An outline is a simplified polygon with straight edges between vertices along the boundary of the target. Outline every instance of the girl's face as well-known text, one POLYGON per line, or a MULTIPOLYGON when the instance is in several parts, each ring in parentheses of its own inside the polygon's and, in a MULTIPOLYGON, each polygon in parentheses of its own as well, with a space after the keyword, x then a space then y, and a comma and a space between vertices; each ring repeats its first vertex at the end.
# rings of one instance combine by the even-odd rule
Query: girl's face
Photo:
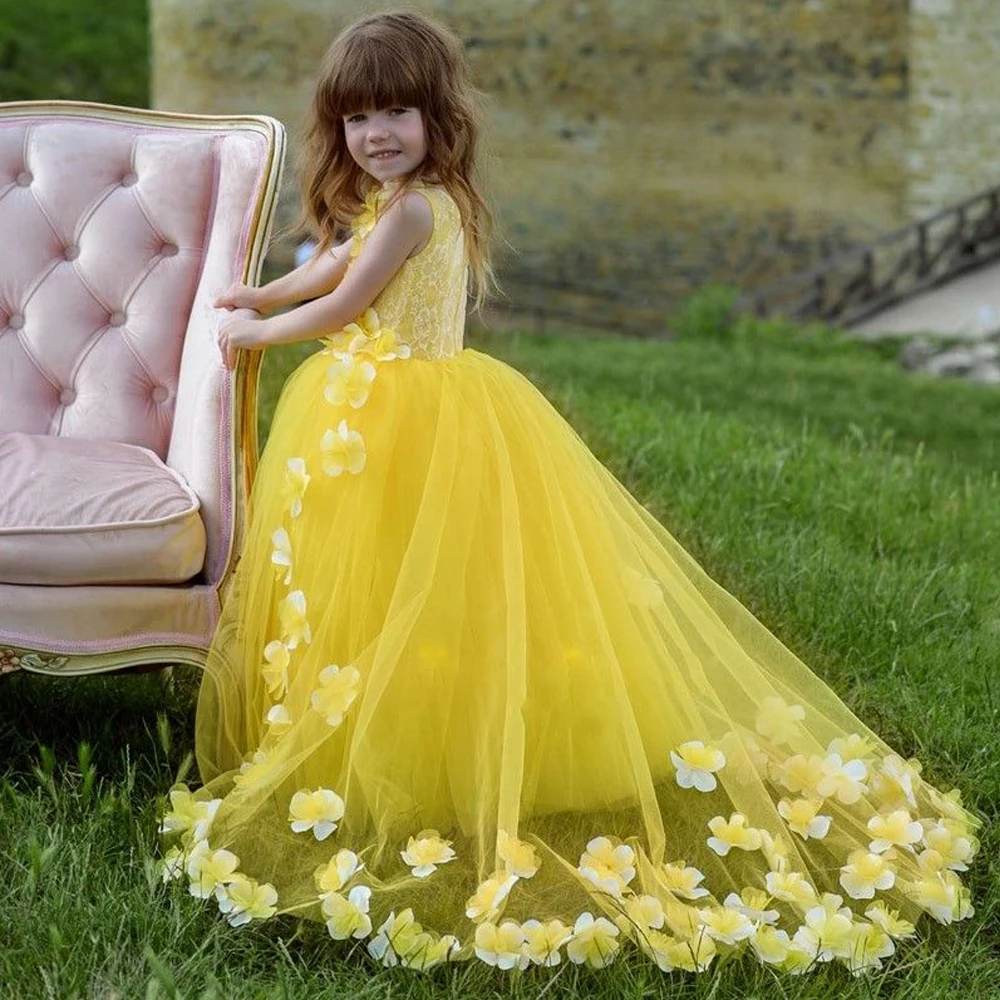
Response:
POLYGON ((423 162, 427 151, 424 125, 420 109, 413 107, 389 107, 381 109, 369 109, 343 116, 345 137, 350 154, 357 164, 380 183, 409 174, 423 162))

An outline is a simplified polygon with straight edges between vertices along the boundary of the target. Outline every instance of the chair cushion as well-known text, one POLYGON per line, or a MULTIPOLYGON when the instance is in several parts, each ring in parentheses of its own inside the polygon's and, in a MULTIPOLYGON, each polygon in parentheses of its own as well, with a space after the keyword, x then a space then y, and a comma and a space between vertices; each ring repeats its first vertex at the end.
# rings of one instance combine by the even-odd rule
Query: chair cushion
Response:
POLYGON ((48 585, 179 583, 190 579, 202 569, 206 540, 197 497, 177 473, 146 448, 117 442, 11 432, 0 435, 0 583, 48 585))

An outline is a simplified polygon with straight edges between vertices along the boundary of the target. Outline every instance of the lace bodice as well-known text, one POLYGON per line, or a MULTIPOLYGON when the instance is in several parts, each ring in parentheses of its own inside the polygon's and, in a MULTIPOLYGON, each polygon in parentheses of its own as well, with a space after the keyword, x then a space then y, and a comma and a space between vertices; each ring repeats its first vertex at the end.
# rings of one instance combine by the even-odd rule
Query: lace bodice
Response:
MULTIPOLYGON (((399 341, 410 346, 412 357, 425 358, 449 357, 462 350, 468 282, 468 263, 459 209, 453 199, 443 188, 417 183, 412 188, 427 198, 433 212, 434 226, 430 239, 423 249, 404 263, 372 304, 381 327, 393 329, 399 341)), ((354 236, 351 257, 356 257, 369 233, 373 230, 380 210, 391 194, 384 187, 372 192, 352 226, 354 236)))

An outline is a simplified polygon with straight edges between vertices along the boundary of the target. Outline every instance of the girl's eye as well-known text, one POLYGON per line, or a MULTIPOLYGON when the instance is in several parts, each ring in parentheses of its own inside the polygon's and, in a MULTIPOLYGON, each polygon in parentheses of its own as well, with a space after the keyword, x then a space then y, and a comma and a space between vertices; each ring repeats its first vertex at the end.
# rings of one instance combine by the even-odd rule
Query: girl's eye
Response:
POLYGON ((359 113, 358 114, 354 114, 347 117, 346 120, 348 123, 353 124, 363 120, 365 116, 359 113))
POLYGON ((400 107, 390 109, 389 113, 393 115, 399 115, 407 113, 408 109, 400 107))

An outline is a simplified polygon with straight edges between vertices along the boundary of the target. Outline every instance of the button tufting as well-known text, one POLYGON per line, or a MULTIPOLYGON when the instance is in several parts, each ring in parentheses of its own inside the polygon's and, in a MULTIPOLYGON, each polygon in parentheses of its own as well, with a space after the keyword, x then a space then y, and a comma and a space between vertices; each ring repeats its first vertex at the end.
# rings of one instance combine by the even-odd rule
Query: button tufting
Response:
POLYGON ((71 388, 65 388, 60 392, 59 399, 60 403, 64 406, 68 405, 74 402, 76 398, 76 391, 71 388))
POLYGON ((33 177, 28 171, 22 171, 17 175, 16 180, 17 185, 23 187, 27 187, 32 183, 33 177))
POLYGON ((137 182, 137 175, 133 172, 128 172, 121 177, 121 185, 124 187, 129 187, 133 185, 137 182))
POLYGON ((12 329, 21 329, 24 325, 24 315, 17 313, 9 315, 7 326, 12 329))
POLYGON ((161 247, 160 254, 165 257, 172 257, 178 253, 178 247, 172 243, 166 242, 161 247))
POLYGON ((68 261, 75 260, 79 255, 79 247, 75 245, 67 245, 63 251, 63 258, 68 261))
POLYGON ((125 324, 125 312, 118 310, 116 310, 109 315, 108 320, 109 325, 113 327, 119 327, 125 324))
POLYGON ((153 390, 151 395, 154 402, 160 404, 165 403, 169 396, 169 390, 164 386, 156 386, 153 390))

